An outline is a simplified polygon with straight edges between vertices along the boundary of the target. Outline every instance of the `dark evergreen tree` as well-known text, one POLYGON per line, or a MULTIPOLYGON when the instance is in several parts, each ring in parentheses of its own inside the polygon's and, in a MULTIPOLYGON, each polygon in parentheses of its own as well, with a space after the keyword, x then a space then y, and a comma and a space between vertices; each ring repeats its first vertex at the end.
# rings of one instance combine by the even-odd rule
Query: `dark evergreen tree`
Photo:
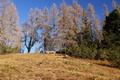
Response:
POLYGON ((108 50, 106 51, 110 54, 108 54, 108 59, 112 62, 113 66, 120 67, 120 8, 118 8, 114 10, 108 15, 110 16, 106 17, 105 26, 104 24, 103 31, 104 41, 103 42, 104 48, 108 50))
POLYGON ((104 45, 105 45, 107 46, 103 46, 108 48, 114 45, 115 46, 120 46, 120 8, 119 8, 117 9, 116 9, 112 12, 110 13, 108 17, 106 17, 105 25, 104 25, 103 30, 104 42, 103 40, 104 45))

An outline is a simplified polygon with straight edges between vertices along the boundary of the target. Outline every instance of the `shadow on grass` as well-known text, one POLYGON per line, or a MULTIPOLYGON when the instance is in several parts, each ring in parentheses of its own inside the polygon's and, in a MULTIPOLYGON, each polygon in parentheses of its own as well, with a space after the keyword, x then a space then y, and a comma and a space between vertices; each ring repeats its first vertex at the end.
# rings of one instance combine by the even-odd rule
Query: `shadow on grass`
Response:
POLYGON ((98 65, 111 68, 118 69, 120 69, 119 67, 115 66, 114 66, 111 64, 99 63, 95 63, 98 65))

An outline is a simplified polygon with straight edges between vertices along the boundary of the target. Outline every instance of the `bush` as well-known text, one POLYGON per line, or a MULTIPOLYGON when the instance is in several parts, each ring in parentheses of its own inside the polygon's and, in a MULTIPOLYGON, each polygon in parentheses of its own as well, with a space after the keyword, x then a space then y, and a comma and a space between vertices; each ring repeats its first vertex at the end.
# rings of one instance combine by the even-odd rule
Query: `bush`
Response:
POLYGON ((66 48, 66 54, 67 54, 71 56, 77 56, 77 55, 79 52, 79 47, 76 45, 72 45, 66 48))
POLYGON ((76 57, 79 51, 79 47, 76 45, 73 46, 73 45, 69 46, 68 47, 58 51, 55 53, 66 54, 71 56, 75 56, 76 54, 76 57))
POLYGON ((118 47, 114 48, 112 48, 109 50, 110 52, 108 56, 110 58, 108 60, 111 62, 112 66, 119 67, 120 69, 120 48, 118 47))
POLYGON ((80 46, 76 45, 72 45, 62 50, 61 52, 68 55, 76 57, 85 58, 94 59, 97 53, 97 49, 94 47, 80 46))
POLYGON ((79 50, 79 55, 78 53, 79 57, 84 58, 94 59, 97 53, 97 49, 94 47, 81 46, 79 50))
POLYGON ((96 59, 104 60, 108 60, 109 50, 107 49, 102 49, 102 48, 98 50, 96 57, 96 59))
POLYGON ((13 53, 17 53, 19 50, 19 48, 12 48, 11 46, 1 45, 0 46, 0 54, 13 53))

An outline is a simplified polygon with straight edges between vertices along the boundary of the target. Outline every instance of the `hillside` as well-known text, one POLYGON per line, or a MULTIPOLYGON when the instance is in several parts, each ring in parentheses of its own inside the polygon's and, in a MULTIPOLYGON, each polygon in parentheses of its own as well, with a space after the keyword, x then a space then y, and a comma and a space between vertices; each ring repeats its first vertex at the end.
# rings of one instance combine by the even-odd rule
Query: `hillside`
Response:
POLYGON ((120 70, 115 68, 108 67, 109 65, 109 63, 107 62, 103 62, 99 61, 89 60, 77 59, 69 57, 65 58, 63 56, 51 54, 42 55, 38 54, 32 55, 34 54, 24 54, 26 55, 20 54, 12 54, 10 55, 0 55, 0 80, 120 80, 120 70))

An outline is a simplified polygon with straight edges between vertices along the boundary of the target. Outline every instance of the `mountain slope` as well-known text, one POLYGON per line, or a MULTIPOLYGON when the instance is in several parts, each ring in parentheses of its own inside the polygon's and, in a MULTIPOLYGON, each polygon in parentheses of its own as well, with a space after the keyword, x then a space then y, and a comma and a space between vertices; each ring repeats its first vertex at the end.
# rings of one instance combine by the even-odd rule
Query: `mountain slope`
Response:
POLYGON ((108 68, 109 64, 108 62, 97 61, 93 60, 89 60, 77 59, 69 57, 65 58, 61 55, 47 54, 43 55, 37 54, 24 54, 26 55, 20 54, 12 54, 10 55, 0 55, 0 80, 120 80, 120 70, 118 69, 113 68, 109 67, 108 68))

